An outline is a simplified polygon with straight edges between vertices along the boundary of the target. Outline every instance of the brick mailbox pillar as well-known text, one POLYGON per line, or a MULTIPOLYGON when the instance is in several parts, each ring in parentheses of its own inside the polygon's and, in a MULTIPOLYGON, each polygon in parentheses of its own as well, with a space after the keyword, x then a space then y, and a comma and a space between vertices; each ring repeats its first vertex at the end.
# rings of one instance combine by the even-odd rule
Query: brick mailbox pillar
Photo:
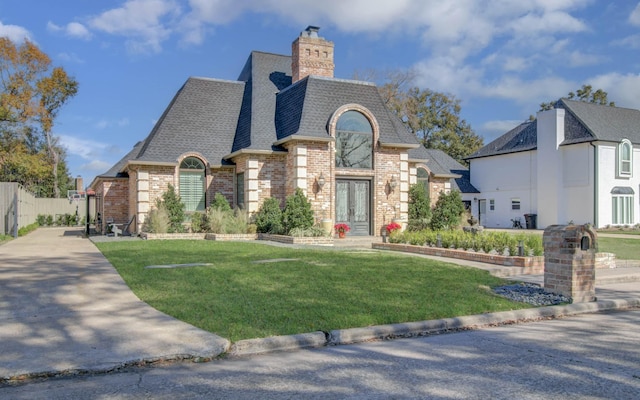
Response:
POLYGON ((544 255, 544 288, 550 292, 571 297, 574 303, 595 301, 595 258, 597 239, 597 233, 588 225, 552 225, 545 229, 543 237, 544 255))

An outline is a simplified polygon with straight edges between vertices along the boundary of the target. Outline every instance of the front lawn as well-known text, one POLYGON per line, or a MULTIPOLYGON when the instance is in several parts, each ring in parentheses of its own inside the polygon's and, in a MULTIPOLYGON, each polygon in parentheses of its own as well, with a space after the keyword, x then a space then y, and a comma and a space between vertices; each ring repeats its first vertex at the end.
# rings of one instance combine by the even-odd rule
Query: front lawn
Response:
POLYGON ((512 302, 493 294, 489 287, 503 285, 504 281, 480 270, 405 255, 373 252, 351 252, 323 249, 315 250, 278 247, 254 242, 244 243, 205 241, 137 241, 95 243, 115 267, 138 297, 159 310, 191 324, 234 341, 242 339, 413 321, 417 321, 524 308, 529 308, 526 304, 512 302), (213 265, 178 268, 145 269, 146 265, 209 263, 213 265))
POLYGON ((598 243, 598 251, 612 253, 616 254, 616 259, 639 260, 640 258, 640 239, 618 238, 598 237, 597 241, 598 243))

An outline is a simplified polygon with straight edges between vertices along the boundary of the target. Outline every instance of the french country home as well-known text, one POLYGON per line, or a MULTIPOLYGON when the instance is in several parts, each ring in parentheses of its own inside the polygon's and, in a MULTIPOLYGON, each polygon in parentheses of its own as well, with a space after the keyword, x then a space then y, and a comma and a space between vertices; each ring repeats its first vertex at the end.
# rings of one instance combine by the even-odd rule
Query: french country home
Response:
POLYGON ((279 55, 256 51, 252 51, 236 81, 190 77, 177 92, 150 133, 108 171, 96 177, 90 187, 96 192, 96 211, 100 213, 103 226, 109 220, 119 223, 134 221, 130 230, 139 232, 150 209, 171 184, 176 188, 188 212, 203 211, 218 192, 233 205, 251 214, 257 212, 265 198, 276 197, 284 206, 284 200, 298 188, 302 189, 311 203, 317 222, 326 219, 350 225, 350 235, 379 235, 392 219, 407 220, 409 186, 419 182, 429 188, 433 205, 440 192, 456 189, 469 193, 478 192, 468 183, 468 170, 443 153, 425 149, 394 114, 388 110, 374 83, 334 78, 334 44, 318 35, 318 27, 308 26, 293 43, 291 55, 279 55))

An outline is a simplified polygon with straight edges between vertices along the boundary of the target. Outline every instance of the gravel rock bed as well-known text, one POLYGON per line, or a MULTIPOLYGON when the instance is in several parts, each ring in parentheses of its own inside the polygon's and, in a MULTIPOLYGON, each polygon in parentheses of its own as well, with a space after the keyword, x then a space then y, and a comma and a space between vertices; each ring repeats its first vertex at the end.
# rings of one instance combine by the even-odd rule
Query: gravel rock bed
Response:
POLYGON ((537 285, 528 283, 520 283, 518 284, 508 285, 494 288, 493 291, 499 295, 514 301, 527 303, 536 306, 544 306, 555 305, 563 303, 571 303, 572 299, 566 296, 552 293, 546 291, 541 287, 537 285))

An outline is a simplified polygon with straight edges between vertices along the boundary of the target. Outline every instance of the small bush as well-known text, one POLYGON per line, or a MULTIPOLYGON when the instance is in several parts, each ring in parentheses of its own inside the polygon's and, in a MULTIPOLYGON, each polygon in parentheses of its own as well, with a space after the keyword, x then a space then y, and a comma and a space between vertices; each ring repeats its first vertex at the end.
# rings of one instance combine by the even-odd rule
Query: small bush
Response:
POLYGON ((53 224, 53 216, 51 215, 47 215, 46 218, 46 225, 48 226, 52 226, 53 224))
POLYGON ((40 226, 45 226, 46 224, 47 217, 45 215, 41 214, 39 214, 36 219, 36 223, 40 226))
POLYGON ((277 199, 272 197, 265 200, 255 216, 255 223, 257 232, 261 233, 280 234, 284 232, 284 229, 282 223, 282 212, 280 208, 280 201, 277 199))
MULTIPOLYGON (((176 232, 179 233, 184 231, 183 223, 185 219, 185 204, 181 200, 173 185, 169 184, 167 191, 163 193, 161 202, 164 204, 169 220, 169 227, 168 232, 172 233, 176 232)), ((159 201, 158 203, 158 209, 159 207, 159 201)))
POLYGON ((168 213, 164 205, 164 203, 160 203, 157 209, 154 209, 149 212, 145 221, 142 228, 143 231, 151 233, 167 233, 169 229, 170 223, 168 213))
POLYGON ((210 208, 216 208, 222 211, 231 211, 232 209, 230 205, 225 196, 218 192, 219 193, 216 193, 210 205, 210 208))
POLYGON ((194 233, 199 233, 206 232, 207 230, 207 223, 205 214, 198 212, 194 212, 191 216, 190 220, 191 222, 191 231, 194 233))
POLYGON ((452 230, 460 225, 461 218, 464 212, 464 205, 461 199, 459 191, 454 190, 447 194, 441 191, 439 198, 433 211, 430 224, 432 230, 452 230))
POLYGON ((428 228, 431 217, 430 199, 426 189, 422 184, 415 184, 410 187, 409 192, 408 221, 408 225, 407 229, 411 231, 420 231, 428 228))
POLYGON ((284 231, 288 233, 295 228, 309 228, 313 226, 314 222, 313 212, 310 204, 302 189, 297 188, 294 194, 287 197, 284 210, 282 216, 282 222, 284 227, 284 231))
POLYGON ((248 232, 249 218, 247 213, 240 209, 236 209, 235 212, 230 210, 223 213, 225 214, 224 222, 224 233, 231 234, 244 234, 248 232))

